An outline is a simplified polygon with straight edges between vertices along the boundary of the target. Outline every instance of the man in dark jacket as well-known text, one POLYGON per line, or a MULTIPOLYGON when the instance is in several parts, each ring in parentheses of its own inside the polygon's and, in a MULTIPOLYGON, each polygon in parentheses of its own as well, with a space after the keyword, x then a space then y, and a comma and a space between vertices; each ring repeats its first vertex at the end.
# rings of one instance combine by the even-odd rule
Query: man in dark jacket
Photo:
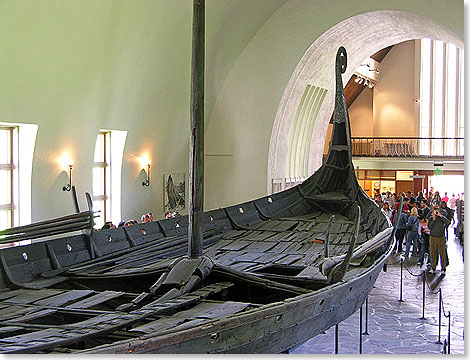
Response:
MULTIPOLYGON (((453 217, 453 210, 448 207, 446 202, 443 200, 442 199, 440 206, 440 210, 442 215, 449 220, 449 224, 452 221, 453 217), (445 214, 442 212, 445 211, 445 214)), ((448 226, 450 225, 447 225, 445 235, 446 233, 446 239, 448 239, 448 226)))
MULTIPOLYGON (((405 236, 406 232, 408 217, 407 215, 408 211, 407 210, 403 210, 403 211, 400 215, 400 217, 396 220, 394 221, 398 221, 397 226, 397 230, 395 235, 396 241, 395 250, 399 253, 403 252, 402 249, 403 240, 405 236)), ((397 217, 398 213, 394 215, 397 217)))
POLYGON ((433 273, 436 271, 437 261, 437 253, 439 253, 441 264, 441 270, 444 275, 446 270, 447 265, 445 247, 445 232, 446 228, 451 222, 441 214, 440 209, 433 209, 432 215, 429 221, 428 226, 430 230, 430 240, 429 238, 430 250, 431 268, 430 272, 433 273))

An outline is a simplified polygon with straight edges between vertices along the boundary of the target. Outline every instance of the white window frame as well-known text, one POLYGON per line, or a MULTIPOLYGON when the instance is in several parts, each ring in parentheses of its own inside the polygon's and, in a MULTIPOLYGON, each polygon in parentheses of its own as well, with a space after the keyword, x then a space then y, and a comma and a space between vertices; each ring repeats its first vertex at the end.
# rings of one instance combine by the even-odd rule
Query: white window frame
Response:
POLYGON ((105 214, 100 214, 101 216, 95 220, 98 226, 102 225, 107 221, 112 221, 116 226, 121 220, 121 177, 123 156, 127 132, 123 130, 118 130, 100 129, 95 146, 95 154, 99 136, 105 136, 103 150, 106 149, 101 160, 105 161, 94 161, 94 165, 93 169, 95 173, 99 168, 102 172, 101 180, 105 191, 97 195, 93 190, 93 199, 95 204, 98 201, 105 201, 105 214))
MULTIPOLYGON (((447 138, 449 132, 453 138, 464 138, 463 95, 463 49, 456 47, 455 63, 451 66, 455 66, 455 72, 449 72, 449 50, 455 48, 453 44, 444 43, 438 40, 422 39, 420 45, 423 41, 430 42, 430 52, 425 52, 425 47, 419 46, 420 51, 418 53, 420 60, 420 95, 419 128, 419 136, 424 138, 428 137, 433 138, 436 134, 436 129, 440 129, 439 137, 447 138), (442 73, 437 74, 437 56, 442 56, 438 63, 442 63, 442 73), (429 73, 423 72, 424 67, 424 62, 428 62, 429 73), (455 88, 449 90, 449 84, 454 84, 455 88), (425 83, 431 83, 430 88, 425 88, 425 83), (438 54, 437 49, 442 47, 442 53, 438 54), (436 95, 436 89, 440 89, 440 93, 436 95), (455 114, 455 118, 450 118, 450 114, 455 114), (429 113, 429 117, 425 118, 425 113, 429 113), (442 100, 437 104, 435 99, 442 100), (429 81, 424 81, 424 77, 427 77, 429 81), (453 94, 456 98, 452 98, 449 94, 453 94), (440 124, 436 124, 437 119, 439 119, 440 124), (426 130, 427 134, 422 132, 426 130), (451 77, 455 78, 450 81, 451 77), (427 92, 426 96, 422 95, 427 92), (437 115, 436 108, 439 112, 437 115)), ((420 140, 420 155, 449 156, 464 156, 463 142, 447 140, 447 144, 443 139, 438 141, 420 140)))
POLYGON ((111 219, 111 144, 111 132, 109 131, 100 130, 99 134, 98 134, 95 146, 93 174, 93 195, 94 209, 97 203, 103 204, 100 207, 102 210, 98 219, 95 220, 98 226, 100 227, 107 221, 111 219), (95 188, 95 176, 98 171, 100 173, 101 191, 100 193, 96 193, 95 188), (97 154, 102 161, 97 161, 97 154), (101 145, 99 149, 96 147, 101 145))
POLYGON ((2 191, 7 191, 8 202, 0 204, 0 211, 9 211, 10 215, 7 223, 3 224, 0 224, 0 228, 8 228, 16 226, 19 224, 19 215, 18 202, 19 194, 18 171, 18 127, 14 126, 6 126, 0 125, 0 130, 4 131, 8 131, 9 142, 4 145, 9 148, 3 148, 3 143, 0 151, 6 151, 9 155, 6 163, 0 163, 0 170, 8 172, 9 181, 5 184, 0 184, 2 191))

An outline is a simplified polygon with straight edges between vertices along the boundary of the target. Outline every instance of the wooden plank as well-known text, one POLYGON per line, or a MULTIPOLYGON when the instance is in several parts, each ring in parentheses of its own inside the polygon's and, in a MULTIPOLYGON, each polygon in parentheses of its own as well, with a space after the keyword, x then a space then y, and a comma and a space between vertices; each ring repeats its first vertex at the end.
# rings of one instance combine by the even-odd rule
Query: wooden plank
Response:
POLYGON ((251 305, 248 303, 228 301, 226 302, 216 303, 208 302, 203 302, 188 310, 180 312, 175 315, 178 317, 182 317, 186 319, 194 318, 203 319, 214 319, 226 316, 229 316, 244 310, 251 305))
POLYGON ((259 241, 264 241, 270 238, 276 234, 272 232, 260 231, 256 231, 243 238, 245 239, 244 240, 256 241, 261 242, 259 241))
POLYGON ((191 293, 193 295, 198 295, 204 298, 206 298, 212 295, 220 292, 227 289, 235 285, 231 282, 221 282, 219 283, 215 283, 204 287, 196 291, 191 293))
POLYGON ((290 243, 290 246, 286 249, 285 249, 283 253, 286 254, 295 254, 299 253, 299 249, 302 247, 302 243, 297 243, 297 242, 295 243, 290 243))
POLYGON ((26 343, 47 337, 55 335, 57 335, 58 331, 57 329, 45 329, 47 330, 43 330, 31 332, 28 333, 15 336, 4 338, 1 339, 1 342, 7 343, 26 345, 26 343))
POLYGON ((316 221, 300 221, 298 227, 297 225, 296 231, 303 232, 310 232, 316 225, 316 221))
POLYGON ((244 249, 244 251, 251 252, 265 252, 270 250, 276 246, 278 244, 275 242, 262 241, 258 242, 254 242, 244 249))
POLYGON ((214 259, 213 258, 214 262, 222 264, 230 264, 241 254, 238 252, 224 252, 224 253, 216 255, 214 259))
POLYGON ((239 240, 235 240, 227 245, 219 248, 219 250, 226 251, 239 251, 245 248, 252 243, 249 241, 239 240))
POLYGON ((269 241, 275 242, 278 243, 284 242, 288 242, 290 241, 286 240, 286 233, 282 232, 277 232, 279 233, 273 233, 273 235, 269 237, 269 241))
POLYGON ((9 307, 1 310, 0 315, 0 320, 6 320, 11 319, 15 317, 20 316, 32 311, 37 310, 40 308, 34 309, 36 308, 26 307, 17 305, 13 305, 9 307))
POLYGON ((49 287, 64 282, 64 281, 69 279, 68 277, 64 276, 57 276, 53 277, 47 278, 42 278, 34 280, 31 282, 26 282, 22 283, 23 286, 29 289, 41 289, 49 287))
MULTIPOLYGON (((17 326, 3 326, 5 327, 0 327, 0 335, 2 335, 14 332, 21 331, 25 328, 17 326)), ((1 344, 1 339, 0 342, 1 344)))
POLYGON ((179 307, 186 306, 198 301, 202 298, 206 298, 214 294, 216 294, 233 286, 234 284, 230 282, 222 282, 218 283, 215 283, 204 287, 189 294, 181 296, 179 298, 163 302, 156 300, 144 306, 143 306, 141 310, 137 310, 134 312, 145 311, 153 311, 156 309, 163 309, 167 311, 172 311, 178 309, 179 307))
POLYGON ((57 307, 65 305, 70 302, 78 300, 96 292, 92 290, 71 290, 64 293, 51 297, 34 302, 35 306, 36 305, 50 306, 57 307))
POLYGON ((69 325, 77 329, 94 330, 100 330, 104 328, 108 325, 123 323, 136 317, 136 315, 116 312, 117 313, 105 314, 100 315, 69 325))
POLYGON ((276 261, 275 264, 288 265, 290 265, 302 258, 305 256, 297 254, 291 254, 293 255, 288 255, 276 261))
POLYGON ((29 290, 23 289, 16 289, 18 290, 14 290, 0 293, 0 301, 2 301, 6 299, 15 297, 15 296, 29 292, 29 290))
POLYGON ((323 254, 324 248, 324 244, 315 243, 311 243, 310 246, 305 252, 306 255, 323 254))
POLYGON ((244 269, 243 271, 248 272, 256 272, 256 271, 261 269, 265 267, 265 264, 255 264, 251 266, 244 269))
POLYGON ((234 263, 237 262, 256 262, 256 258, 257 259, 263 255, 263 253, 261 252, 245 252, 241 254, 237 254, 237 257, 234 258, 234 263))
POLYGON ((246 229, 247 228, 251 230, 268 230, 274 226, 276 225, 271 223, 273 222, 270 220, 258 220, 256 221, 246 225, 246 229))
POLYGON ((122 292, 110 291, 105 291, 97 294, 91 297, 87 298, 75 303, 66 306, 67 309, 84 309, 92 307, 98 305, 107 301, 111 299, 119 297, 126 293, 122 292))
POLYGON ((284 253, 286 249, 290 247, 291 245, 291 243, 287 242, 279 242, 275 247, 270 250, 271 252, 278 253, 284 253))
POLYGON ((258 263, 252 262, 237 262, 229 265, 231 267, 239 271, 245 271, 248 269, 252 268, 257 265, 258 265, 258 263))
POLYGON ((27 304, 34 303, 35 301, 58 295, 63 293, 63 290, 43 289, 41 290, 29 290, 28 292, 20 294, 12 298, 6 300, 4 301, 10 303, 23 304, 27 304))
POLYGON ((240 238, 244 238, 251 233, 252 233, 252 231, 242 230, 233 230, 224 234, 223 238, 226 239, 232 239, 232 240, 240 238))
POLYGON ((12 319, 9 320, 12 322, 20 322, 22 323, 37 319, 41 317, 45 317, 55 313, 57 312, 57 310, 49 309, 45 309, 43 310, 33 311, 26 314, 22 316, 16 317, 12 319))
POLYGON ((163 317, 156 320, 137 327, 129 330, 130 332, 153 333, 160 332, 172 328, 185 321, 181 318, 171 317, 163 317))
POLYGON ((164 317, 130 330, 130 331, 135 332, 151 333, 166 330, 173 328, 176 331, 179 325, 189 326, 198 324, 200 320, 215 319, 220 317, 229 316, 244 310, 250 305, 249 303, 230 302, 214 303, 207 303, 203 302, 187 310, 175 314, 171 317, 164 317))
POLYGON ((211 249, 219 249, 229 244, 234 240, 227 238, 224 235, 224 239, 221 240, 212 245, 207 248, 208 250, 211 249))
POLYGON ((282 254, 276 253, 273 251, 271 252, 263 253, 261 256, 256 259, 256 262, 260 264, 266 264, 273 263, 286 255, 282 254))
POLYGON ((278 231, 292 231, 297 230, 297 228, 299 224, 299 222, 294 220, 286 220, 282 221, 278 221, 278 223, 273 229, 273 230, 278 231))

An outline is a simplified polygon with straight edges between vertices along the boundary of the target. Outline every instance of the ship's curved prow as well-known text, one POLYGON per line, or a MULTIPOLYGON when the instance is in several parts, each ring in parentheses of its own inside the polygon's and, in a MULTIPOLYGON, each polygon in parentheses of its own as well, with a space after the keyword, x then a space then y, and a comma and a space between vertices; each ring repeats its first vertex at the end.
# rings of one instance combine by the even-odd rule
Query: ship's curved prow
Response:
POLYGON ((340 47, 337 52, 335 69, 336 71, 336 86, 334 116, 333 130, 328 153, 323 165, 312 176, 299 186, 299 190, 303 194, 307 196, 318 205, 322 203, 322 198, 329 199, 337 199, 337 202, 343 203, 346 207, 351 205, 351 203, 357 199, 357 195, 360 189, 354 170, 352 161, 351 134, 349 117, 343 88, 342 75, 345 71, 347 66, 347 54, 344 47, 340 47))

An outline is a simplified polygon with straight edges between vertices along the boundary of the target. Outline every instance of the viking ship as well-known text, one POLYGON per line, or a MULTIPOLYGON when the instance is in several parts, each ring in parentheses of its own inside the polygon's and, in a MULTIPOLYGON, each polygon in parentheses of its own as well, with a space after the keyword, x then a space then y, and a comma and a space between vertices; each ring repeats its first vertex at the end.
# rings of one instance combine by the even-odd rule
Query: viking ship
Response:
POLYGON ((203 255, 195 258, 187 256, 188 216, 183 216, 107 230, 89 230, 94 217, 91 209, 76 214, 0 232, 3 243, 34 239, 30 245, 10 247, 0 250, 0 351, 4 353, 276 353, 285 352, 349 317, 363 304, 394 246, 394 228, 381 210, 359 186, 352 163, 349 119, 344 96, 341 74, 346 70, 346 50, 341 47, 336 56, 336 92, 333 133, 328 153, 321 168, 301 184, 287 190, 237 205, 205 212, 203 223, 203 255), (77 235, 76 230, 88 228, 77 235))

